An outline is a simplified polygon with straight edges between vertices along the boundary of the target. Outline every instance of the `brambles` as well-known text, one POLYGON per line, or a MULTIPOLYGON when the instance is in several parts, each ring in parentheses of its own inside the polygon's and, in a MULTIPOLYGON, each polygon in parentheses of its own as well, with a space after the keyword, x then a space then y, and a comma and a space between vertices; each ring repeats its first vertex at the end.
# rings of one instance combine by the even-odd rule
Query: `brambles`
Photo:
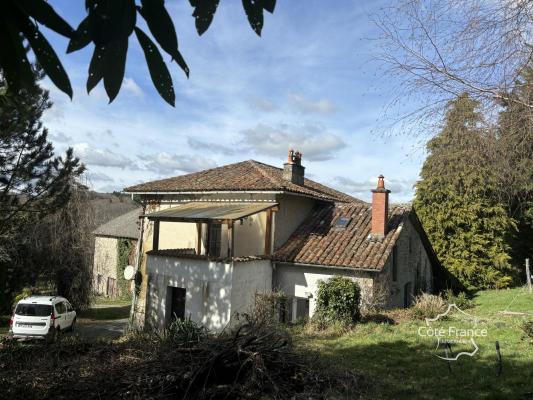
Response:
POLYGON ((446 303, 443 298, 439 296, 426 293, 423 293, 414 299, 413 305, 411 309, 411 314, 413 318, 417 319, 434 318, 440 313, 444 312, 446 308, 446 303))

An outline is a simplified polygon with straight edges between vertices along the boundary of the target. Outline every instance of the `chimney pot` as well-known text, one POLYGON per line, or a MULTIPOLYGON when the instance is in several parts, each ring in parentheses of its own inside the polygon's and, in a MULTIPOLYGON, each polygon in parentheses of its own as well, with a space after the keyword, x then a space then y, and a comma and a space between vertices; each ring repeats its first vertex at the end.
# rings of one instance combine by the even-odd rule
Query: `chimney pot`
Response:
POLYGON ((296 150, 290 149, 288 153, 288 161, 284 164, 283 177, 286 180, 298 185, 304 185, 304 175, 305 167, 302 166, 301 163, 302 154, 296 150))
POLYGON ((385 188, 384 177, 383 175, 379 175, 378 179, 377 188, 371 190, 372 192, 371 231, 371 236, 375 238, 383 238, 387 233, 388 218, 389 198, 390 190, 385 188))

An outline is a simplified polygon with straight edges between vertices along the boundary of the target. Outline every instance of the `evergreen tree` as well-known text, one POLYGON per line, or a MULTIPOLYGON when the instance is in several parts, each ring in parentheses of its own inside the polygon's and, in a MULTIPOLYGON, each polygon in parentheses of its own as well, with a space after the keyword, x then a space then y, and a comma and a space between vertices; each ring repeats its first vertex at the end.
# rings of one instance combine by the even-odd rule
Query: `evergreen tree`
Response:
POLYGON ((421 170, 421 180, 417 183, 414 206, 441 262, 452 273, 469 289, 473 290, 508 286, 512 280, 512 270, 507 242, 509 234, 515 229, 515 224, 494 194, 498 184, 498 178, 490 162, 481 150, 495 138, 481 129, 482 116, 477 112, 478 103, 466 95, 462 95, 448 104, 443 127, 439 134, 427 143, 428 156, 421 170))
POLYGON ((30 227, 34 226, 36 222, 62 208, 68 203, 75 180, 84 170, 78 159, 74 157, 72 149, 68 149, 64 157, 55 157, 52 145, 47 139, 47 131, 40 120, 44 112, 52 106, 47 93, 36 84, 20 90, 16 93, 3 91, 5 82, 0 74, 0 308, 8 307, 11 294, 32 272, 27 269, 23 260, 19 265, 13 260, 21 260, 20 256, 26 254, 25 244, 26 238, 20 234, 30 227))
POLYGON ((514 100, 503 104, 504 109, 500 114, 498 122, 498 155, 495 168, 501 172, 502 190, 500 196, 507 206, 509 214, 517 220, 518 232, 512 239, 513 257, 518 265, 523 264, 524 258, 533 256, 533 114, 532 109, 523 104, 533 104, 533 66, 525 68, 520 79, 516 82, 516 89, 507 96, 514 100))

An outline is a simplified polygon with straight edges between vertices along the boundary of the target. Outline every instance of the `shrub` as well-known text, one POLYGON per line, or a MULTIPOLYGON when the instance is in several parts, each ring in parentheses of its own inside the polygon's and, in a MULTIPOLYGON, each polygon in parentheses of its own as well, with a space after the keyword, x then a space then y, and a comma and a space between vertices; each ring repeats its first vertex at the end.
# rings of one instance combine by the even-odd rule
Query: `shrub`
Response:
POLYGON ((316 306, 316 320, 320 321, 324 326, 333 322, 339 322, 345 325, 350 325, 360 320, 361 315, 360 312, 361 290, 357 282, 344 277, 336 276, 324 281, 319 281, 318 286, 316 306))
POLYGON ((443 294, 444 298, 448 304, 455 304, 459 308, 464 310, 465 309, 472 308, 474 305, 472 299, 468 297, 468 295, 464 292, 460 292, 456 295, 451 289, 446 289, 443 294))
POLYGON ((422 293, 422 294, 416 297, 414 301, 413 305, 411 309, 411 316, 417 319, 434 318, 440 313, 444 312, 446 308, 446 303, 442 297, 437 295, 434 295, 426 293, 422 293))
POLYGON ((177 319, 173 321, 165 332, 164 338, 180 347, 193 347, 205 339, 208 335, 208 331, 204 326, 200 325, 193 321, 189 318, 185 319, 177 319))

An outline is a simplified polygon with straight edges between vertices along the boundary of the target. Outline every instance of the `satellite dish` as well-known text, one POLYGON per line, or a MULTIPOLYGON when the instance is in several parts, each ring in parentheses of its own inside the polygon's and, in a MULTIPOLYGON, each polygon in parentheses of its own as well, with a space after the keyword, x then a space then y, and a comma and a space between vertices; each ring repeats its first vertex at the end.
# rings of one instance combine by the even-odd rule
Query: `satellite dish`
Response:
POLYGON ((131 265, 129 265, 125 267, 124 272, 124 278, 127 280, 131 280, 133 279, 135 275, 135 271, 133 266, 131 265))

